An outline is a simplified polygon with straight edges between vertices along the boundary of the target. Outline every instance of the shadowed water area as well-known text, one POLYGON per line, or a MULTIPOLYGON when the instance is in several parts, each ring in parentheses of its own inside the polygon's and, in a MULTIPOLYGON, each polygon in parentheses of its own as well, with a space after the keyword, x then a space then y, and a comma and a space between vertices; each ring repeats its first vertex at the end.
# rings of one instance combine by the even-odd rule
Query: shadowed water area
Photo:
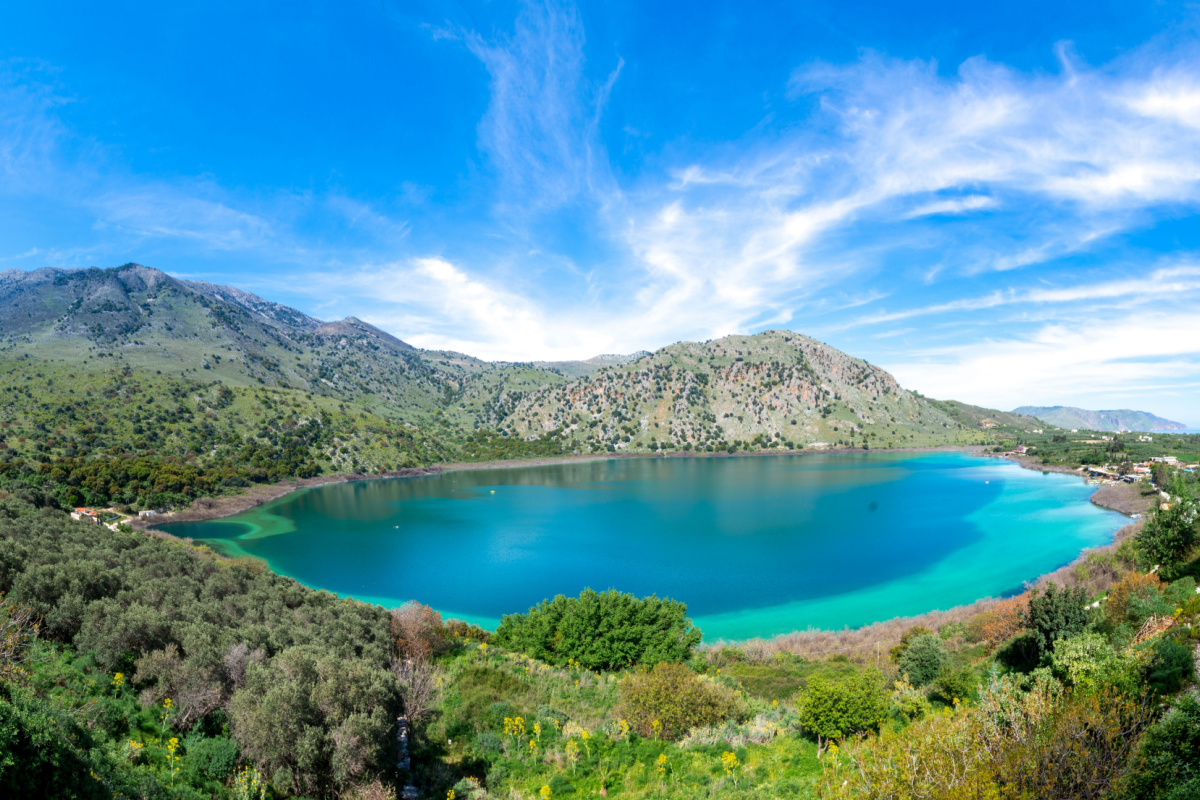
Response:
POLYGON ((306 489, 225 520, 160 525, 172 534, 196 538, 229 555, 252 555, 307 585, 391 606, 415 598, 453 616, 492 627, 502 614, 520 611, 549 596, 610 588, 683 600, 708 641, 770 635, 813 627, 833 629, 944 608, 1018 591, 1024 582, 1073 560, 1082 549, 1107 542, 1125 519, 1086 502, 1093 489, 1075 476, 1027 471, 1005 461, 941 452, 709 458, 629 459, 515 468, 454 471, 432 476, 362 481, 306 489))

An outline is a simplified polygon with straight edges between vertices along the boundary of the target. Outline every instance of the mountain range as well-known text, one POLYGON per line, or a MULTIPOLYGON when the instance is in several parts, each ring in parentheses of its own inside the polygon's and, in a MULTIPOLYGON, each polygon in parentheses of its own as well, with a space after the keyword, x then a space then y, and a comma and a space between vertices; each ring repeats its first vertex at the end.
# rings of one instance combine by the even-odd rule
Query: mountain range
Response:
POLYGON ((680 449, 753 449, 839 446, 880 447, 978 441, 988 427, 1037 424, 1029 417, 927 398, 903 388, 884 370, 806 336, 786 331, 674 344, 661 350, 567 362, 489 362, 459 352, 419 349, 355 317, 326 322, 236 288, 180 279, 149 267, 131 263, 114 269, 0 271, 0 359, 34 358, 98 369, 127 368, 135 372, 215 383, 234 388, 291 391, 391 421, 462 437, 483 429, 504 436, 556 439, 565 452, 680 449))
POLYGON ((1035 417, 1049 424, 1066 429, 1079 429, 1101 431, 1180 431, 1188 429, 1185 424, 1165 419, 1148 412, 1127 409, 1107 410, 1088 410, 1076 407, 1054 406, 1050 407, 1030 406, 1023 406, 1015 409, 1013 413, 1035 417))

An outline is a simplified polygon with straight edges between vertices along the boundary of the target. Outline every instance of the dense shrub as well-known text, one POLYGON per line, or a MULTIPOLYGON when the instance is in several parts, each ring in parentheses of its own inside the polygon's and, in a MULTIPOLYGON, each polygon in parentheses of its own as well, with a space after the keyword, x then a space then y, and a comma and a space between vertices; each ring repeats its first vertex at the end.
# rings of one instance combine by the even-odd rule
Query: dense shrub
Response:
POLYGON ((1200 521, 1200 508, 1193 498, 1174 499, 1166 508, 1158 508, 1135 537, 1143 567, 1149 569, 1159 565, 1164 573, 1170 574, 1174 568, 1191 550, 1197 540, 1197 526, 1200 521))
POLYGON ((922 625, 914 625, 906 630, 902 635, 899 643, 892 647, 889 652, 891 658, 894 662, 899 663, 902 656, 914 639, 921 636, 934 634, 932 630, 922 625))
POLYGON ((889 702, 883 677, 876 669, 857 672, 839 679, 812 678, 798 699, 797 709, 800 722, 804 729, 817 738, 819 754, 834 740, 875 729, 886 718, 889 702))
POLYGON ((1133 691, 1134 660, 1112 646, 1104 636, 1096 633, 1083 633, 1058 642, 1051 659, 1052 668, 1056 677, 1066 683, 1085 691, 1095 690, 1103 686, 1121 686, 1133 691))
POLYGON ((30 692, 11 683, 0 681, 0 796, 11 798, 53 797, 60 798, 110 798, 111 794, 101 782, 92 779, 90 775, 101 763, 91 749, 91 741, 86 731, 68 714, 38 700, 30 692))
POLYGON ((1146 618, 1141 613, 1141 608, 1150 597, 1159 598, 1161 594, 1162 580, 1155 574, 1131 572, 1109 590, 1104 608, 1106 618, 1115 625, 1126 624, 1139 624, 1146 618))
POLYGON ((730 718, 744 715, 745 710, 738 695, 733 691, 693 672, 682 664, 661 662, 651 670, 636 672, 621 681, 617 715, 627 720, 636 732, 647 737, 655 736, 670 740, 678 739, 695 727, 715 724, 730 718))
POLYGON ((1184 680, 1193 677, 1195 673, 1195 664, 1191 647, 1174 639, 1164 636, 1152 641, 1148 646, 1149 652, 1143 667, 1144 678, 1148 686, 1161 693, 1173 693, 1179 691, 1184 680))
POLYGON ((184 741, 186 767, 192 772, 202 777, 218 781, 223 781, 232 774, 238 760, 238 745, 230 738, 223 736, 190 738, 184 741))
MULTIPOLYGON (((0 501, 0 592, 44 617, 44 635, 85 655, 89 650, 97 667, 111 675, 122 671, 148 704, 173 699, 169 727, 183 734, 227 713, 240 753, 267 776, 286 788, 327 795, 339 792, 388 765, 395 718, 402 708, 401 683, 389 668, 394 653, 387 610, 310 589, 265 570, 257 562, 220 559, 204 548, 75 522, 61 512, 34 508, 10 499, 0 501)), ((228 745, 195 745, 197 738, 187 737, 209 764, 195 774, 224 770, 228 745)), ((41 717, 16 714, 23 730, 41 730, 41 717)), ((59 769, 87 770, 64 750, 59 769)))
POLYGON ((1189 800, 1200 796, 1200 700, 1193 693, 1181 697, 1175 706, 1154 725, 1149 728, 1139 744, 1122 795, 1129 800, 1189 800))
POLYGON ((970 669, 964 668, 954 669, 945 664, 932 683, 933 694, 938 699, 947 704, 952 704, 958 701, 964 701, 968 699, 977 684, 976 676, 970 669))
POLYGON ((927 685, 937 677, 948 657, 945 646, 937 636, 930 634, 924 634, 913 639, 900 658, 899 667, 902 674, 906 674, 910 682, 917 686, 927 685))
POLYGON ((652 666, 660 662, 685 661, 701 639, 701 631, 693 626, 683 603, 652 596, 642 599, 612 590, 600 593, 587 589, 577 598, 558 597, 544 601, 524 614, 505 614, 493 638, 494 644, 560 666, 573 661, 588 669, 616 669, 634 665, 652 666))
POLYGON ((1057 641, 1084 632, 1088 622, 1085 590, 1080 587, 1060 589, 1053 583, 1047 585, 1042 593, 1031 592, 1025 626, 1030 630, 1032 642, 1042 663, 1047 663, 1057 641))

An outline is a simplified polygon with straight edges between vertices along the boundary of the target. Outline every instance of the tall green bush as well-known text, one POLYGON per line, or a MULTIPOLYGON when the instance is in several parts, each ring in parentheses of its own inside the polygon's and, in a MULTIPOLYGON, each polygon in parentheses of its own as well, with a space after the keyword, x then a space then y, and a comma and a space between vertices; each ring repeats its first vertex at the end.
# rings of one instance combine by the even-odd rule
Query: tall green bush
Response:
POLYGON ((1061 589, 1051 582, 1040 594, 1035 590, 1031 593, 1025 623, 1031 634, 1032 643, 1041 662, 1048 665, 1057 640, 1068 638, 1084 632, 1088 623, 1088 613, 1086 607, 1086 591, 1081 587, 1061 589))
POLYGON ((652 666, 661 662, 686 661, 701 639, 701 632, 688 618, 686 604, 653 596, 639 599, 630 594, 611 590, 600 593, 587 589, 576 599, 560 595, 542 602, 525 613, 504 615, 493 639, 494 644, 560 666, 572 661, 590 670, 613 670, 635 665, 652 666))
POLYGON ((1192 693, 1179 698, 1177 704, 1154 725, 1148 729, 1131 761, 1131 768, 1125 782, 1123 797, 1127 800, 1192 800, 1200 796, 1200 700, 1192 693))
POLYGON ((1160 565, 1162 573, 1170 575, 1179 562, 1190 552, 1197 540, 1197 527, 1200 522, 1200 509, 1195 499, 1183 498, 1171 502, 1167 508, 1158 508, 1135 537, 1143 567, 1147 569, 1160 565))
POLYGON ((916 686, 924 686, 932 682, 939 674, 948 657, 944 644, 935 634, 923 634, 914 638, 903 652, 899 661, 900 672, 907 675, 910 682, 916 686))
POLYGON ((824 752, 832 741, 874 729, 887 717, 889 701, 883 677, 877 670, 869 669, 838 679, 812 677, 798 699, 797 710, 802 727, 817 738, 818 754, 824 752))

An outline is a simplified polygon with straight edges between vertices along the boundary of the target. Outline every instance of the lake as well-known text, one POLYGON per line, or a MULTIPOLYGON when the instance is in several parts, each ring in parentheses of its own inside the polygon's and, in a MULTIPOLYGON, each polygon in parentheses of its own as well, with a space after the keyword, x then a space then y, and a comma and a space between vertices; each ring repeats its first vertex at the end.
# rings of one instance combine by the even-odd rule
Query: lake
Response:
POLYGON ((1024 582, 1068 563, 1084 549, 1108 542, 1126 518, 1088 503, 1093 489, 1076 476, 1025 470, 1010 462, 954 452, 872 453, 722 458, 637 458, 510 468, 452 471, 430 476, 357 481, 304 489, 235 516, 218 520, 157 526, 175 535, 197 539, 228 555, 252 555, 303 584, 394 607, 412 598, 450 615, 492 628, 504 613, 517 612, 558 593, 574 595, 587 586, 683 600, 708 641, 766 636, 808 628, 838 629, 1019 592, 1024 582))

